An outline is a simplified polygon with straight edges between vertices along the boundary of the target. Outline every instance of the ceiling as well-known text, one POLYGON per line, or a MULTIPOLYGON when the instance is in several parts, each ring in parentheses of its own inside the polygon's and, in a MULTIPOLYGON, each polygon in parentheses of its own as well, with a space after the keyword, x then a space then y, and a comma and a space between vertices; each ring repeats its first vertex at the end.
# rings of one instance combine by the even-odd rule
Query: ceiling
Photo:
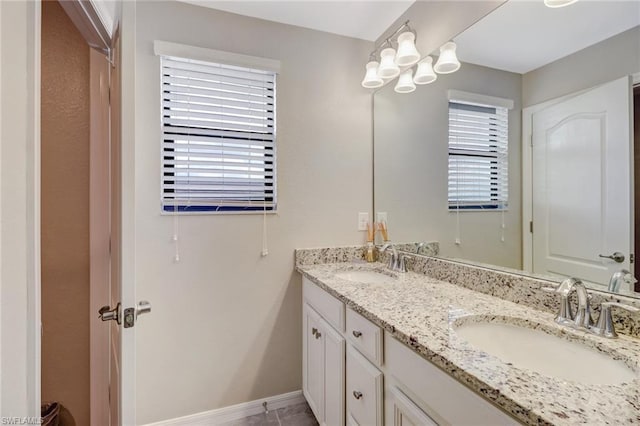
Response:
POLYGON ((611 37, 633 27, 640 25, 640 1, 590 0, 581 0, 570 6, 554 9, 544 6, 543 1, 519 0, 510 0, 454 39, 458 45, 457 53, 461 61, 523 74, 611 37))
POLYGON ((267 20, 346 36, 370 41, 374 41, 386 30, 413 4, 415 0, 394 0, 326 1, 308 0, 286 1, 222 1, 200 0, 178 0, 183 2, 267 20))

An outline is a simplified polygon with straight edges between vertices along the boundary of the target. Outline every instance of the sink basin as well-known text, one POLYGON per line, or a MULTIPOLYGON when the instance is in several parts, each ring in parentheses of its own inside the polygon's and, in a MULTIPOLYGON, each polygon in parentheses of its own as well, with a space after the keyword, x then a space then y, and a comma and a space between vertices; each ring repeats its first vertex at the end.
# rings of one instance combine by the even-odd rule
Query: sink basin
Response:
POLYGON ((615 385, 630 382, 639 376, 623 362, 616 360, 585 345, 537 330, 508 324, 491 322, 461 324, 454 332, 473 346, 510 364, 517 368, 532 370, 544 375, 568 381, 586 384, 615 385))
POLYGON ((347 271, 339 272, 335 274, 336 277, 350 281, 363 283, 380 284, 387 284, 393 282, 395 278, 380 272, 364 270, 358 271, 347 271))

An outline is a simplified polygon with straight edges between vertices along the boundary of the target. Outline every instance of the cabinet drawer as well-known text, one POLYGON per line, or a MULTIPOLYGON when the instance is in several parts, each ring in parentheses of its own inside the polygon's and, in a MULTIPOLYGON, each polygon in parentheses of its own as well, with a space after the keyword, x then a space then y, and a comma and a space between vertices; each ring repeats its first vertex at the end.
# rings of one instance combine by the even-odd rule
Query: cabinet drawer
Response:
POLYGON ((420 356, 411 349, 385 333, 384 344, 386 372, 402 384, 402 388, 408 391, 407 395, 412 395, 413 402, 438 423, 457 425, 492 426, 519 425, 519 423, 501 410, 420 356))
POLYGON ((378 366, 382 366, 383 356, 383 336, 382 329, 364 317, 347 307, 346 314, 346 331, 347 339, 355 346, 359 349, 362 354, 378 366))
POLYGON ((351 346, 347 346, 347 377, 346 382, 347 416, 349 424, 365 426, 381 426, 383 423, 383 377, 382 373, 351 346))
POLYGON ((345 307, 343 303, 310 281, 305 277, 303 277, 303 299, 311 306, 329 323, 340 332, 344 332, 345 322, 345 307))

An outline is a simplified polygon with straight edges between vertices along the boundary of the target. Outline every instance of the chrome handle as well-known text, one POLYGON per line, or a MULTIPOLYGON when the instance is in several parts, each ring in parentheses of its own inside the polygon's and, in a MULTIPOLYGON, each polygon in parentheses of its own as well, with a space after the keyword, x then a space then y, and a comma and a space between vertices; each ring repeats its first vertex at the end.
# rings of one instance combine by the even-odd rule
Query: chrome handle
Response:
POLYGON ((151 306, 150 302, 143 300, 138 303, 138 304, 136 308, 136 317, 142 314, 150 313, 151 311, 151 306))
POLYGON ((362 398, 363 394, 361 392, 357 391, 354 390, 353 393, 354 398, 358 400, 362 398))
POLYGON ((352 331, 353 336, 357 338, 361 337, 362 336, 362 332, 358 331, 354 331, 356 330, 352 331))
POLYGON ((618 307, 626 310, 630 312, 639 312, 640 310, 640 309, 637 308, 633 306, 620 303, 616 302, 602 302, 601 305, 603 307, 618 307))
POLYGON ((599 257, 602 258, 607 258, 613 260, 618 263, 620 263, 624 262, 625 258, 624 254, 623 254, 619 252, 614 252, 613 254, 609 255, 605 255, 599 254, 599 257))
POLYGON ((602 302, 600 316, 596 325, 597 326, 591 328, 591 331, 596 334, 609 338, 617 338, 617 335, 611 312, 611 307, 618 307, 626 310, 630 312, 638 312, 640 309, 620 303, 614 302, 602 302))
POLYGON ((103 321, 108 321, 112 320, 120 324, 120 303, 118 303, 115 308, 111 309, 109 305, 102 306, 99 310, 99 318, 103 321))

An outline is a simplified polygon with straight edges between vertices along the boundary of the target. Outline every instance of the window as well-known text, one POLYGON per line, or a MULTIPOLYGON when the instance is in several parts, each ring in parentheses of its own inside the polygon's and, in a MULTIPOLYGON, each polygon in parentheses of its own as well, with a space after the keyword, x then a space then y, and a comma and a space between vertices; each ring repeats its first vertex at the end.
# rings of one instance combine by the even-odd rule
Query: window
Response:
POLYGON ((503 106, 484 105, 474 102, 456 100, 450 96, 449 109, 448 199, 449 210, 506 210, 508 203, 508 108, 503 106))
POLYGON ((275 90, 276 72, 170 56, 161 56, 162 152, 162 210, 169 212, 213 212, 274 211, 276 207, 275 90))

